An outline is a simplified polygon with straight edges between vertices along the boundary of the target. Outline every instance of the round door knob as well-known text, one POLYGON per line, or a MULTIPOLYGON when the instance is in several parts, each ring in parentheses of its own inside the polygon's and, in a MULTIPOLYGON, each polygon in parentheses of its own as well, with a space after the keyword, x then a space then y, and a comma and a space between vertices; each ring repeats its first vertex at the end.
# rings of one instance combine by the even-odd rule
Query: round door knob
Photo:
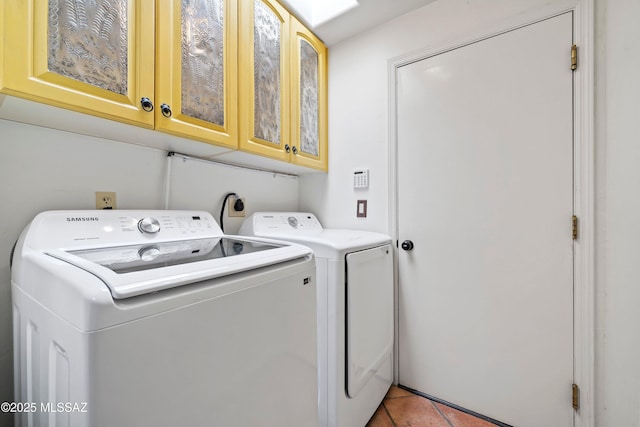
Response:
POLYGON ((138 224, 138 229, 143 233, 152 234, 156 233, 160 231, 160 224, 158 220, 154 218, 148 217, 140 220, 138 224))
POLYGON ((291 150, 291 146, 290 148, 289 144, 285 144, 285 146, 284 147, 286 152, 289 153, 291 150))
POLYGON ((145 247, 140 249, 138 253, 141 260, 146 261, 152 261, 157 258, 160 254, 160 250, 158 248, 154 246, 149 246, 151 247, 145 247))
POLYGON ((414 247, 414 243, 410 240, 406 240, 402 242, 401 247, 403 250, 407 251, 411 251, 414 247))

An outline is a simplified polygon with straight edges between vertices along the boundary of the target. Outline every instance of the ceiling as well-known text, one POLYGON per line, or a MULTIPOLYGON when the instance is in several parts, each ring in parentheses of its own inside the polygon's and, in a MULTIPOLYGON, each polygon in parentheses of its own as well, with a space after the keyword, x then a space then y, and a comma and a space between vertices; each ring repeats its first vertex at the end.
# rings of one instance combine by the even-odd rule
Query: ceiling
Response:
POLYGON ((288 0, 281 0, 281 2, 312 30, 327 46, 333 45, 354 35, 369 29, 435 1, 436 0, 358 0, 358 5, 349 9, 340 15, 315 27, 310 24, 310 19, 304 19, 304 13, 299 10, 288 0))

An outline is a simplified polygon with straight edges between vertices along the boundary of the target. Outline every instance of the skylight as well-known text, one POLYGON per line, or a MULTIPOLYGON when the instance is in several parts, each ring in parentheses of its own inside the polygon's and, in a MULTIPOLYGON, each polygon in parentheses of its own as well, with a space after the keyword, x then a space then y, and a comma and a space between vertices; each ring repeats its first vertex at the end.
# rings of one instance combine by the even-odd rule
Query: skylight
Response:
POLYGON ((286 0, 285 3, 288 3, 292 9, 295 9, 296 14, 313 28, 318 26, 344 13, 358 5, 358 0, 286 0))

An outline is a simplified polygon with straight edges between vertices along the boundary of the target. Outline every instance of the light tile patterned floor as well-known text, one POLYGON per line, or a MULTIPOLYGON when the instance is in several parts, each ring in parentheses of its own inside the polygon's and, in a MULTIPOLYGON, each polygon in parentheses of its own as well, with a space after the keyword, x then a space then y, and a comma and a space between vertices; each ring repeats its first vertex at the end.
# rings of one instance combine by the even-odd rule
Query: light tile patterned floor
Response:
POLYGON ((393 385, 382 403, 366 427, 496 427, 493 423, 477 418, 465 413, 414 394, 393 385))

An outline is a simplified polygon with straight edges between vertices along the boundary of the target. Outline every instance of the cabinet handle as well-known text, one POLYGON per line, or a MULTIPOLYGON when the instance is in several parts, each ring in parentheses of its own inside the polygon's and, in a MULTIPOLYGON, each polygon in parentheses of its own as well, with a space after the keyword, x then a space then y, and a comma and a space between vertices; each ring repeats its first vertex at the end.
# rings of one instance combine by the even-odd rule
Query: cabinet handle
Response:
POLYGON ((291 147, 287 144, 285 144, 285 150, 288 154, 291 151, 291 147))
POLYGON ((296 146, 293 146, 292 149, 294 155, 297 155, 298 154, 298 150, 296 146))
POLYGON ((154 107, 152 102, 149 98, 145 97, 144 97, 142 98, 141 99, 141 105, 143 110, 147 112, 149 112, 153 111, 154 107))
POLYGON ((163 115, 164 116, 168 118, 172 116, 172 112, 170 106, 167 104, 163 103, 162 105, 161 103, 161 111, 163 115))

